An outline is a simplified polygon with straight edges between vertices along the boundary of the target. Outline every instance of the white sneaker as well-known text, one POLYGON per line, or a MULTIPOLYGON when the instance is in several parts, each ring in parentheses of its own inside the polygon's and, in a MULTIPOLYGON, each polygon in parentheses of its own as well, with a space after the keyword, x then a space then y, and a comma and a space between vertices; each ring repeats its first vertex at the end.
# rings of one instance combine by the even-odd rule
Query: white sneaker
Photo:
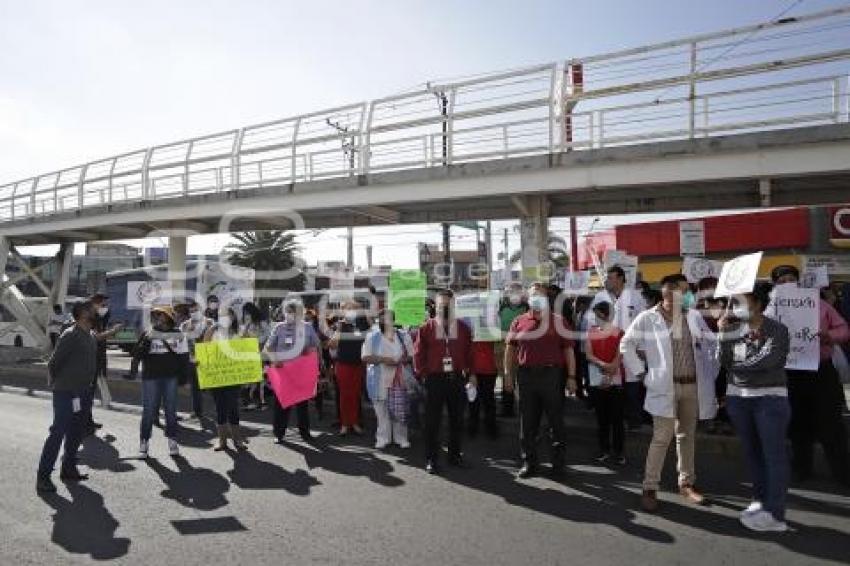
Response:
POLYGON ((752 501, 747 508, 742 511, 741 516, 752 515, 759 512, 763 510, 762 502, 758 501, 752 501))
POLYGON ((771 513, 763 510, 750 515, 743 515, 740 520, 743 525, 751 530, 761 532, 784 532, 788 530, 788 526, 785 522, 776 520, 771 513))
POLYGON ((398 444, 401 449, 407 449, 411 447, 411 446, 410 442, 399 442, 398 444))
POLYGON ((169 454, 172 456, 178 456, 180 452, 179 451, 179 447, 177 442, 175 439, 169 438, 168 441, 169 450, 169 454))
POLYGON ((148 456, 149 442, 144 440, 142 440, 141 442, 140 440, 139 456, 142 458, 147 458, 148 456))
POLYGON ((382 450, 386 448, 388 444, 389 443, 383 442, 376 442, 375 447, 375 449, 380 450, 382 450))

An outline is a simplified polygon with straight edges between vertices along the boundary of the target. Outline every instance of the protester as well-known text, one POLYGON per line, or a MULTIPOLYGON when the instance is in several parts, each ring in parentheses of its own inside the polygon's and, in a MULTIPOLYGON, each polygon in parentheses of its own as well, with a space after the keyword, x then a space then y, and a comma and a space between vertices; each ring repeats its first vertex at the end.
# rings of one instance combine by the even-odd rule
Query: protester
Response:
POLYGON ((419 329, 414 346, 415 372, 423 380, 426 393, 425 441, 426 469, 431 474, 439 473, 439 434, 444 405, 447 409, 449 418, 448 463, 453 466, 466 467, 460 450, 463 424, 463 411, 466 398, 464 388, 468 379, 470 384, 477 387, 475 376, 471 373, 472 365, 472 332, 465 322, 456 319, 454 309, 454 295, 451 290, 445 289, 438 292, 435 303, 436 316, 426 321, 419 329))
MULTIPOLYGON (((603 290, 596 294, 590 308, 601 302, 609 302, 614 306, 611 321, 613 326, 625 332, 639 314, 645 310, 646 304, 639 290, 628 288, 625 272, 619 265, 613 265, 607 271, 603 290)), ((624 388, 626 406, 625 411, 628 426, 630 430, 638 429, 643 423, 644 417, 641 408, 644 395, 639 378, 626 367, 625 383, 624 388)), ((594 324, 592 309, 589 315, 589 327, 594 324)))
MULTIPOLYGON (((277 324, 273 329, 263 351, 266 358, 273 364, 279 364, 284 361, 291 360, 308 352, 319 349, 321 345, 317 334, 312 325, 305 322, 303 315, 303 305, 295 302, 289 302, 284 305, 284 321, 277 324)), ((283 443, 289 419, 289 415, 291 407, 283 408, 275 395, 273 401, 274 416, 273 421, 273 431, 278 445, 283 443)), ((313 440, 310 430, 308 401, 304 401, 295 405, 298 427, 301 436, 304 441, 309 442, 313 440)))
POLYGON ((358 312, 358 305, 353 302, 348 302, 343 307, 343 317, 337 326, 336 331, 329 341, 328 347, 336 350, 335 374, 338 388, 339 403, 340 435, 345 436, 352 429, 357 435, 363 432, 360 426, 360 401, 365 375, 365 368, 361 359, 366 332, 369 327, 367 319, 358 312))
MULTIPOLYGON (((211 393, 215 402, 218 443, 213 449, 217 451, 226 450, 228 437, 232 440, 235 450, 244 451, 248 449, 241 435, 239 415, 240 395, 241 385, 236 385, 211 388, 211 393)), ((230 340, 239 336, 239 321, 233 308, 221 306, 215 323, 209 327, 204 336, 204 342, 230 340)))
POLYGON ((176 439, 177 433, 177 387, 181 376, 188 376, 190 361, 188 343, 185 337, 175 326, 174 313, 171 307, 157 307, 151 310, 152 329, 143 334, 133 351, 130 373, 135 376, 138 371, 138 364, 142 363, 142 417, 140 425, 140 442, 139 455, 145 459, 148 455, 152 428, 160 406, 164 408, 166 424, 165 435, 168 440, 169 452, 173 457, 179 454, 179 447, 176 439))
POLYGON ((369 371, 377 371, 377 389, 374 393, 373 406, 378 421, 377 426, 375 447, 380 450, 393 443, 405 449, 410 447, 406 420, 391 413, 388 398, 390 388, 394 386, 408 387, 404 377, 405 367, 410 368, 414 346, 408 334, 394 327, 394 313, 390 310, 382 310, 378 316, 378 327, 367 335, 362 346, 362 361, 374 367, 369 371))
POLYGON ((205 334, 212 324, 212 320, 205 317, 197 302, 191 301, 187 302, 188 311, 188 319, 178 326, 186 338, 190 353, 189 378, 189 384, 191 389, 192 407, 193 416, 199 420, 203 419, 203 391, 199 386, 195 352, 195 346, 197 342, 202 342, 205 334))
POLYGON ((784 368, 790 347, 789 330, 781 323, 762 315, 770 302, 771 283, 757 282, 752 292, 735 301, 731 314, 728 310, 718 322, 721 364, 728 370, 727 404, 729 415, 741 440, 752 480, 753 500, 739 518, 747 528, 757 531, 787 531, 787 525, 784 521, 786 494, 790 477, 786 441, 786 433, 790 419, 786 373, 784 368))
POLYGON ((496 345, 495 354, 499 373, 502 377, 503 381, 501 396, 502 418, 510 418, 514 416, 516 402, 514 392, 505 390, 504 383, 509 380, 515 381, 515 376, 507 376, 507 369, 504 365, 505 339, 515 318, 528 311, 528 307, 521 283, 513 282, 506 287, 500 306, 499 313, 500 324, 503 338, 496 345))
POLYGON ((59 337, 66 326, 73 322, 73 319, 63 312, 62 306, 58 304, 55 304, 50 315, 49 316, 47 324, 47 331, 51 342, 51 346, 54 350, 59 337))
POLYGON ((664 277, 661 282, 662 302, 654 308, 640 314, 626 331, 620 346, 624 365, 634 375, 643 377, 647 392, 644 408, 653 416, 653 435, 647 455, 641 502, 645 511, 652 512, 658 509, 657 496, 664 462, 671 439, 676 438, 679 493, 693 504, 703 504, 706 500, 695 487, 696 478, 694 459, 697 419, 711 419, 717 414, 714 387, 719 365, 715 355, 717 346, 716 337, 707 327, 701 315, 694 309, 685 310, 678 275, 664 277))
POLYGON ((611 324, 612 304, 607 302, 599 302, 593 308, 596 324, 588 330, 584 348, 587 359, 590 394, 597 419, 599 452, 597 462, 606 463, 611 459, 619 465, 625 465, 624 446, 625 425, 624 418, 623 369, 618 347, 624 332, 611 324))
MULTIPOLYGON (((820 363, 817 371, 788 370, 788 391, 791 408, 791 420, 789 430, 792 446, 792 469, 795 479, 800 482, 810 479, 813 474, 814 442, 818 441, 822 444, 827 461, 836 481, 845 485, 850 485, 850 458, 848 454, 848 438, 842 415, 845 405, 843 388, 832 361, 833 346, 847 344, 850 339, 850 333, 847 322, 825 301, 819 300, 819 313, 820 363)), ((774 267, 771 277, 775 285, 797 285, 799 281, 799 270, 790 264, 774 267)))
POLYGON ((48 364, 48 377, 53 399, 53 421, 42 451, 37 473, 36 489, 40 492, 56 492, 56 487, 50 479, 61 446, 64 440, 64 453, 60 476, 63 481, 80 481, 89 478, 77 470, 77 452, 82 439, 84 408, 90 401, 88 390, 97 370, 97 342, 93 330, 96 314, 91 301, 75 303, 72 310, 74 325, 64 331, 58 340, 48 364))
MULTIPOLYGON (((589 296, 578 296, 574 298, 573 317, 572 324, 578 333, 579 338, 587 335, 590 316, 590 308, 593 298, 589 296)), ((576 342, 575 350, 576 362, 577 384, 586 392, 590 391, 589 374, 588 364, 584 349, 585 341, 582 339, 576 342)), ((585 400, 588 407, 592 407, 592 398, 588 395, 585 400)))
POLYGON ((89 436, 95 433, 98 429, 102 428, 102 424, 94 421, 92 408, 95 392, 99 385, 101 393, 101 399, 104 404, 109 403, 107 379, 108 366, 107 361, 107 341, 120 331, 123 325, 117 324, 109 328, 109 313, 108 296, 101 293, 96 293, 89 299, 95 310, 96 316, 94 324, 95 335, 98 343, 97 360, 97 370, 95 378, 90 385, 88 395, 90 399, 83 414, 83 436, 89 436))
POLYGON ((467 426, 469 435, 473 437, 477 435, 483 408, 483 420, 487 434, 492 438, 498 438, 498 428, 496 417, 495 387, 497 376, 497 369, 494 342, 490 341, 474 341, 472 345, 472 372, 477 378, 477 391, 474 400, 468 402, 469 416, 467 426))
MULTIPOLYGON (((262 349, 269 335, 269 326, 258 307, 252 302, 246 302, 242 308, 242 321, 239 330, 239 336, 244 338, 249 337, 258 339, 259 348, 262 349)), ((248 386, 247 402, 245 406, 245 410, 261 410, 266 407, 265 392, 265 384, 262 380, 248 386)))
MULTIPOLYGON (((522 465, 518 473, 521 478, 531 477, 537 473, 538 461, 536 445, 541 416, 545 412, 552 430, 552 473, 557 477, 564 473, 564 428, 562 414, 564 393, 562 375, 566 372, 566 385, 571 393, 577 389, 574 346, 571 336, 572 331, 568 322, 550 310, 545 285, 536 281, 529 288, 528 293, 530 310, 514 320, 506 339, 505 365, 508 375, 513 375, 510 370, 516 369, 520 416, 520 438, 522 450, 522 465)), ((509 391, 514 389, 514 383, 510 380, 505 384, 509 391)))
POLYGON ((209 295, 206 300, 207 307, 204 312, 204 316, 208 319, 216 321, 219 315, 219 311, 220 303, 219 298, 215 295, 209 295))

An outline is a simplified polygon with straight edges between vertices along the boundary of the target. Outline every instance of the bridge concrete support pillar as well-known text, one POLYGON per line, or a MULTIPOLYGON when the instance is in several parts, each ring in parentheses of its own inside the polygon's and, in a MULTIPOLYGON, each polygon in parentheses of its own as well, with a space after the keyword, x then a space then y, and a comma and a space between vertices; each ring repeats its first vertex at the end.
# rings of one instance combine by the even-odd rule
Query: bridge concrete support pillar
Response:
POLYGON ((168 275, 172 296, 172 303, 176 301, 183 301, 186 294, 186 265, 187 235, 183 234, 170 234, 168 248, 168 275))
POLYGON ((56 257, 55 276, 50 291, 48 302, 48 313, 52 312, 53 305, 57 304, 62 305, 63 310, 67 295, 73 258, 74 243, 70 242, 62 242, 56 257))
POLYGON ((4 236, 0 236, 0 284, 4 280, 9 255, 11 248, 11 244, 8 238, 4 236))
POLYGON ((521 255, 521 268, 523 285, 538 280, 548 280, 551 276, 551 265, 547 254, 548 242, 548 226, 549 204, 545 196, 541 195, 532 195, 534 196, 513 197, 514 203, 520 213, 521 255))

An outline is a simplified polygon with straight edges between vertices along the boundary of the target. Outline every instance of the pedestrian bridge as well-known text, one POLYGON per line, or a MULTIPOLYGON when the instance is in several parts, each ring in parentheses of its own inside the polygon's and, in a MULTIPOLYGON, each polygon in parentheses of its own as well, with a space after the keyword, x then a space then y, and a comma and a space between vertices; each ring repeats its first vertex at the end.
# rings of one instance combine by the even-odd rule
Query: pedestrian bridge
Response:
POLYGON ((15 245, 144 237, 156 229, 208 233, 247 229, 321 227, 558 215, 644 212, 836 203, 850 198, 850 125, 848 121, 848 59, 850 55, 850 8, 844 8, 610 53, 455 80, 429 82, 415 90, 374 100, 142 149, 0 186, 0 237, 15 245))

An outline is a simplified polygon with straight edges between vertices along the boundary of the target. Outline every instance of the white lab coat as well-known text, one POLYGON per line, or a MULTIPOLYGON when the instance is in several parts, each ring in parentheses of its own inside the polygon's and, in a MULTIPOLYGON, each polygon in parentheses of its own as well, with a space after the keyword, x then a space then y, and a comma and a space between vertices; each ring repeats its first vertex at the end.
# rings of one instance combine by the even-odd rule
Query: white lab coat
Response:
MULTIPOLYGON (((672 348, 669 327, 657 307, 641 313, 627 330, 621 342, 620 349, 625 367, 637 375, 645 373, 644 381, 647 391, 644 407, 646 411, 655 416, 672 418, 676 417, 672 348), (644 354, 646 362, 638 356, 638 350, 644 354)), ((716 335, 709 329, 702 316, 697 310, 691 309, 687 312, 687 320, 694 348, 700 420, 708 420, 716 416, 718 406, 715 394, 715 383, 720 367, 716 354, 718 344, 716 335)))
MULTIPOLYGON (((596 322, 592 307, 602 302, 608 302, 612 304, 613 308, 612 324, 625 332, 631 325, 637 316, 646 309, 646 304, 640 292, 635 289, 624 288, 617 299, 606 290, 602 290, 596 294, 587 313, 587 328, 594 326, 596 322)), ((637 382, 640 378, 626 366, 625 377, 627 382, 637 382)))

